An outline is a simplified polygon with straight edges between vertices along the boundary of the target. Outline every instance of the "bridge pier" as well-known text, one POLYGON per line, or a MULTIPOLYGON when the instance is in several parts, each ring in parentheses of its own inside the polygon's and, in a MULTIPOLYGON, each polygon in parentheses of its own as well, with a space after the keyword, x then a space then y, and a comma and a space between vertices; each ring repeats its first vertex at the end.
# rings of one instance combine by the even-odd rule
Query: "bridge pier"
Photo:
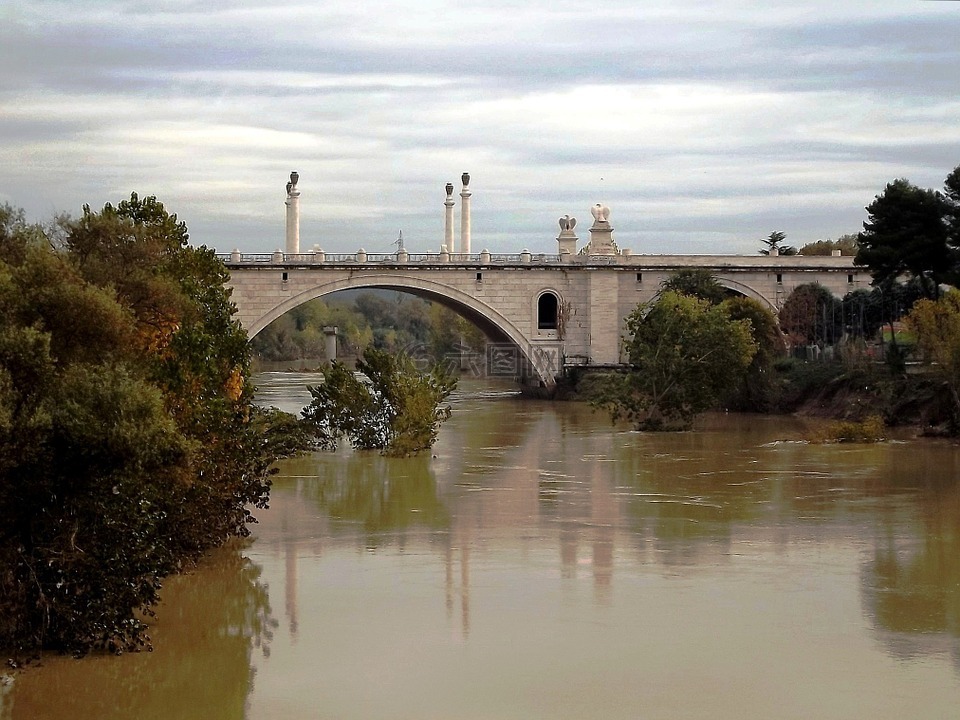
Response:
POLYGON ((323 330, 325 337, 325 352, 327 363, 330 364, 337 360, 337 344, 338 326, 324 326, 323 330))

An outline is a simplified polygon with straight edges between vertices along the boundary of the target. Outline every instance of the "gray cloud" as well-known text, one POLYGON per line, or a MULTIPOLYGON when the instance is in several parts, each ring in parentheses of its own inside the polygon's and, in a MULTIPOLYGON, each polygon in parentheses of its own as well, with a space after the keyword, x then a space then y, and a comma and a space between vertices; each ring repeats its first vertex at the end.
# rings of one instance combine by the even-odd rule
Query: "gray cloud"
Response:
POLYGON ((283 186, 290 169, 302 172, 304 245, 320 244, 331 252, 388 247, 401 227, 411 250, 437 248, 442 232, 442 185, 469 169, 474 178, 474 244, 497 251, 552 250, 556 217, 569 212, 586 219, 589 206, 600 200, 612 205, 619 241, 649 252, 755 252, 756 239, 780 228, 796 244, 858 230, 865 205, 895 176, 936 188, 960 159, 960 104, 956 77, 960 7, 955 3, 874 3, 867 8, 820 2, 786 7, 714 1, 692 6, 617 2, 529 4, 487 2, 464 8, 428 1, 383 3, 376 14, 351 4, 217 3, 166 0, 148 5, 129 2, 36 2, 0 13, 0 134, 0 198, 24 207, 36 219, 124 197, 132 190, 156 194, 190 224, 193 240, 220 248, 270 251, 283 240, 283 186))

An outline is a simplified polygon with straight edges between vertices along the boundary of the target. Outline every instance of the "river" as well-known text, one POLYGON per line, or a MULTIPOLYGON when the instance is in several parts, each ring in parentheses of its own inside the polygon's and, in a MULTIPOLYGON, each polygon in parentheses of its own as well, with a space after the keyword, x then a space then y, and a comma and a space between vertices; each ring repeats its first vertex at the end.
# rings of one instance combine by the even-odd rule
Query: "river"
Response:
MULTIPOLYGON (((464 382, 432 454, 406 460, 344 450, 284 460, 252 542, 215 551, 197 570, 168 581, 152 634, 156 651, 115 657, 50 658, 0 688, 0 719, 223 718, 447 719, 680 718, 955 718, 960 711, 960 450, 950 443, 904 437, 877 445, 808 445, 803 423, 786 417, 707 415, 692 433, 634 433, 581 405, 522 400, 509 387, 464 382)), ((295 411, 306 401, 309 374, 265 373, 259 377, 262 401, 295 411)))

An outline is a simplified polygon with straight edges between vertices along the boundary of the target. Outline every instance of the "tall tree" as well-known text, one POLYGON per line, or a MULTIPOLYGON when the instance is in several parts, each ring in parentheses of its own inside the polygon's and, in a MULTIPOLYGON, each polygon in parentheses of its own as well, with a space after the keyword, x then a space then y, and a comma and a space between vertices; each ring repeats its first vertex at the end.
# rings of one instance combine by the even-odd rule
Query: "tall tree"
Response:
POLYGON ((947 207, 948 242, 953 256, 953 275, 949 282, 955 286, 960 286, 960 166, 957 166, 948 176, 945 181, 944 196, 947 207))
POLYGON ((268 496, 270 462, 307 442, 296 420, 259 410, 252 402, 247 341, 223 284, 227 274, 210 249, 188 247, 186 228, 154 198, 132 199, 60 224, 63 234, 57 247, 12 215, 0 218, 0 513, 9 520, 0 530, 0 647, 26 652, 40 647, 82 653, 94 646, 119 651, 146 643, 144 617, 150 616, 162 578, 206 549, 247 531, 251 505, 263 507, 268 496))
POLYGON ((443 404, 456 387, 456 381, 440 364, 425 372, 419 371, 410 357, 402 353, 391 353, 371 346, 366 349, 355 367, 366 379, 360 378, 343 364, 335 361, 324 374, 324 383, 309 388, 313 399, 303 413, 321 448, 335 450, 343 437, 347 436, 356 449, 380 449, 384 455, 405 456, 430 448, 436 440, 440 424, 450 417, 450 407, 443 404))
POLYGON ((787 334, 793 344, 802 345, 817 343, 832 344, 839 340, 843 332, 843 323, 842 302, 827 289, 816 283, 808 283, 796 287, 787 298, 779 313, 780 328, 787 334))
POLYGON ((954 274, 955 254, 949 246, 948 226, 945 220, 949 213, 949 206, 943 195, 932 190, 919 188, 905 179, 897 179, 887 185, 884 191, 866 209, 870 218, 863 223, 864 229, 858 236, 859 249, 854 263, 869 268, 875 284, 907 276, 917 278, 925 297, 938 298, 940 284, 952 280, 954 274))
POLYGON ((775 250, 778 255, 796 255, 798 251, 795 247, 781 244, 786 240, 786 234, 781 231, 773 231, 769 236, 761 241, 766 246, 760 249, 759 253, 763 255, 771 255, 775 250))
POLYGON ((733 383, 728 397, 736 408, 751 411, 769 411, 776 402, 777 389, 774 379, 774 362, 785 354, 786 350, 784 340, 776 318, 767 308, 758 301, 748 297, 734 297, 725 300, 723 304, 732 320, 745 320, 750 323, 751 337, 758 348, 745 372, 737 382, 733 383))
POLYGON ((950 290, 937 301, 924 299, 917 302, 905 320, 915 334, 918 346, 926 360, 931 363, 932 371, 941 379, 950 399, 952 432, 960 432, 960 291, 950 290))
POLYGON ((751 336, 758 349, 745 373, 728 388, 724 400, 734 407, 752 411, 769 409, 775 402, 776 389, 773 380, 773 361, 785 353, 784 341, 775 316, 758 301, 735 294, 720 284, 710 270, 698 269, 684 269, 673 274, 661 284, 662 289, 697 298, 713 305, 722 304, 732 320, 745 320, 750 323, 751 336))
POLYGON ((861 288, 845 295, 842 301, 843 314, 846 328, 852 337, 867 339, 873 338, 881 327, 887 321, 884 312, 884 307, 882 291, 878 288, 867 289, 861 288))
POLYGON ((676 271, 660 284, 663 290, 694 297, 704 300, 712 304, 717 304, 721 302, 728 296, 728 292, 716 279, 711 271, 703 268, 690 268, 676 271))
POLYGON ((614 418, 625 418, 640 428, 652 430, 688 428, 697 414, 715 405, 723 393, 742 376, 757 350, 748 320, 732 320, 725 305, 713 305, 697 298, 666 291, 653 304, 640 304, 625 320, 629 337, 625 344, 631 366, 630 372, 610 378, 593 403, 609 411, 614 418))

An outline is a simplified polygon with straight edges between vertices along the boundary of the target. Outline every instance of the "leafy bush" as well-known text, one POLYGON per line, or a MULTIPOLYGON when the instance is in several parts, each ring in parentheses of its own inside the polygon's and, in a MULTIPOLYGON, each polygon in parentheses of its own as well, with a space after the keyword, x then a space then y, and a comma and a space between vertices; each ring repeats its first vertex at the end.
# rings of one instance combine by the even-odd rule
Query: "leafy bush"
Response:
POLYGON ((884 440, 886 427, 882 417, 873 414, 862 421, 840 421, 832 422, 811 437, 811 441, 823 443, 835 442, 844 443, 874 443, 884 440))
POLYGON ((357 369, 362 377, 352 372, 343 363, 335 362, 324 374, 324 383, 310 388, 313 400, 304 411, 304 418, 313 430, 318 446, 334 451, 343 437, 347 437, 357 449, 379 449, 386 455, 405 456, 433 447, 440 424, 450 416, 450 407, 443 404, 456 387, 456 381, 438 366, 425 373, 418 371, 413 361, 405 354, 394 354, 368 347, 357 362, 357 369))

